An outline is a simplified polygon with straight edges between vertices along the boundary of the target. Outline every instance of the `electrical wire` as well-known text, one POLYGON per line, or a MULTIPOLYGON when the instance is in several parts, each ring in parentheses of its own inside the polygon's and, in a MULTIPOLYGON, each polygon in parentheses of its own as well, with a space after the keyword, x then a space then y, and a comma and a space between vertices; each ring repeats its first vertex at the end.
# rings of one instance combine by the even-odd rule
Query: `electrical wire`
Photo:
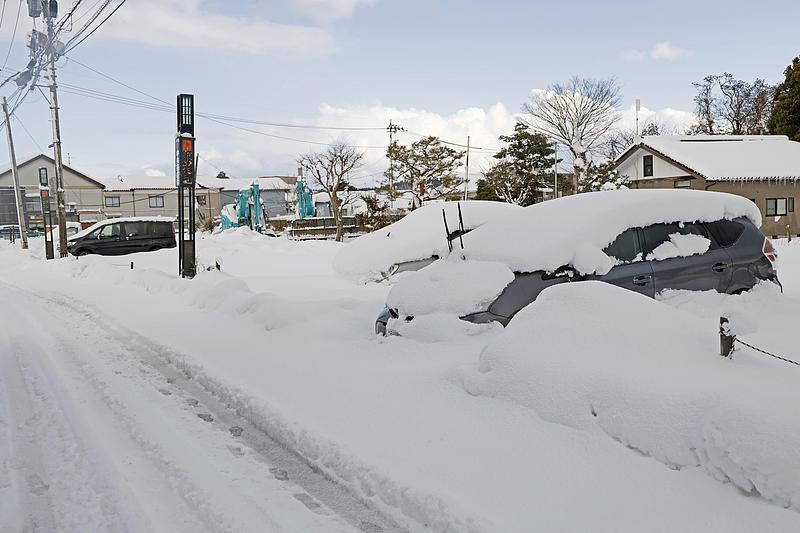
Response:
POLYGON ((5 69, 12 50, 19 22, 22 6, 24 0, 20 0, 14 28, 9 47, 2 69, 5 69))
POLYGON ((29 138, 40 151, 40 153, 45 153, 45 150, 41 146, 36 140, 28 129, 25 125, 21 120, 18 115, 12 115, 23 129, 26 133, 29 138))
MULTIPOLYGON (((76 43, 72 45, 65 49, 64 53, 71 51, 76 47, 82 43, 92 35, 107 21, 125 4, 127 0, 121 0, 120 4, 119 4, 112 10, 110 14, 103 19, 94 29, 76 43)), ((74 41, 74 38, 69 41, 71 42, 74 41)), ((79 35, 74 36, 79 38, 79 35)))
POLYGON ((2 10, 0 12, 0 28, 2 28, 2 25, 4 18, 5 11, 7 0, 3 0, 2 10))

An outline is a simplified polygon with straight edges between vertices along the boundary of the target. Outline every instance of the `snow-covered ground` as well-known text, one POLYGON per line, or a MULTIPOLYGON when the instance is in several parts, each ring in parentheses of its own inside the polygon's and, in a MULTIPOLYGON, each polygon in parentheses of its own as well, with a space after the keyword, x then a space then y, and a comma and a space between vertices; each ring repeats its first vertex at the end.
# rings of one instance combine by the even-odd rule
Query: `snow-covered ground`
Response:
POLYGON ((338 275, 331 266, 342 245, 266 238, 239 229, 198 239, 199 260, 205 266, 220 260, 223 272, 203 271, 192 281, 177 278, 175 249, 123 257, 86 257, 45 262, 36 238, 29 254, 0 241, 0 530, 115 531, 437 531, 460 532, 596 531, 799 532, 800 528, 800 427, 795 411, 800 395, 800 368, 739 348, 731 361, 718 356, 717 319, 726 313, 742 339, 790 357, 800 357, 793 326, 800 307, 800 242, 778 243, 785 294, 766 284, 743 296, 673 292, 655 301, 602 284, 580 283, 549 289, 507 327, 471 325, 446 315, 431 314, 404 325, 401 337, 375 338, 372 326, 392 287, 385 283, 361 284, 338 275))

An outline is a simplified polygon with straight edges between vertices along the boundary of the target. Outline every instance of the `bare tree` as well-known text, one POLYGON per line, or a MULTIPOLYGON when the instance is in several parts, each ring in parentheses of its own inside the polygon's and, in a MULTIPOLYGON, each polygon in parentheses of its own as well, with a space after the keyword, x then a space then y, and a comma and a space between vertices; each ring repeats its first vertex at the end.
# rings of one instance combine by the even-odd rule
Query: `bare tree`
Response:
MULTIPOLYGON (((627 149, 633 145, 636 139, 636 130, 621 128, 610 131, 604 140, 602 154, 609 160, 613 161, 627 149)), ((679 132, 676 127, 661 121, 655 117, 651 117, 644 122, 639 133, 639 137, 646 137, 664 135, 675 135, 679 132)))
POLYGON ((342 241, 343 235, 342 206, 348 204, 354 197, 349 181, 349 174, 361 167, 364 157, 364 153, 351 146, 341 143, 331 144, 324 152, 309 153, 298 158, 297 162, 311 180, 329 195, 331 211, 336 223, 336 241, 342 241))
POLYGON ((698 123, 689 131, 693 133, 745 135, 764 134, 767 130, 767 121, 770 114, 775 88, 758 78, 752 84, 735 78, 729 72, 721 75, 708 75, 700 82, 692 83, 697 90, 695 100, 698 123))
POLYGON ((555 84, 546 91, 535 93, 523 107, 523 111, 529 115, 528 124, 534 129, 556 139, 567 146, 574 159, 574 190, 579 191, 582 183, 588 179, 592 158, 592 152, 600 147, 601 142, 606 135, 619 120, 620 116, 616 109, 621 100, 620 87, 616 80, 612 78, 599 80, 574 77, 564 84, 555 84))

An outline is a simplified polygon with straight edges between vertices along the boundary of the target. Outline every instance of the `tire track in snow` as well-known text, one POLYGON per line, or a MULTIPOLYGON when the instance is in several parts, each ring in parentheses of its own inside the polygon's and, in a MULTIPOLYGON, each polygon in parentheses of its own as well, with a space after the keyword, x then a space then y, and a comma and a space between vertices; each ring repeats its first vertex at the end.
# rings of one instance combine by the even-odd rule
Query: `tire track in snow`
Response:
MULTIPOLYGON (((114 372, 119 379, 138 379, 150 384, 151 392, 159 395, 161 401, 176 404, 196 415, 209 415, 210 424, 195 418, 196 424, 209 426, 213 431, 226 433, 233 427, 243 430, 240 437, 228 436, 227 452, 229 460, 235 461, 247 455, 261 462, 270 477, 284 485, 283 490, 290 492, 294 500, 316 515, 328 518, 331 528, 324 531, 342 530, 345 522, 350 525, 346 528, 376 533, 382 532, 405 531, 393 522, 316 469, 294 452, 279 444, 249 420, 239 415, 193 379, 186 369, 180 370, 172 364, 174 355, 166 354, 163 348, 88 308, 61 297, 28 294, 59 308, 61 319, 67 321, 73 335, 81 334, 92 339, 94 352, 102 352, 105 359, 117 368, 114 372), (90 322, 92 332, 85 331, 90 322)), ((192 486, 192 480, 167 462, 160 465, 177 484, 176 489, 199 511, 205 514, 204 521, 215 525, 214 529, 236 529, 221 516, 213 514, 213 501, 203 500, 201 487, 192 486)), ((121 419, 130 415, 109 390, 109 384, 97 376, 97 368, 82 363, 81 371, 105 397, 106 401, 121 419)), ((151 447, 150 454, 155 461, 165 455, 163 450, 152 449, 153 442, 139 442, 144 448, 151 447)), ((276 522, 271 529, 282 530, 276 522)), ((263 519, 270 523, 269 517, 263 519)))

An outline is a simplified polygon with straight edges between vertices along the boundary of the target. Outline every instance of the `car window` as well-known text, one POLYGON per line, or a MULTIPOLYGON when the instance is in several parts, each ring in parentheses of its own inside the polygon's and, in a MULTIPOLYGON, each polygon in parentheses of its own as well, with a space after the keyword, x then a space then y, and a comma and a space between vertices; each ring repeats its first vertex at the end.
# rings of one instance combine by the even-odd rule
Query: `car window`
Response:
POLYGON ((709 231, 716 241, 721 247, 728 247, 732 245, 737 241, 744 231, 745 227, 741 222, 731 220, 723 219, 706 225, 709 231))
POLYGON ((608 256, 614 259, 619 263, 629 263, 637 260, 641 260, 642 256, 642 252, 639 240, 637 228, 630 228, 619 235, 604 251, 608 256))
POLYGON ((151 231, 154 237, 170 237, 174 234, 172 224, 168 222, 151 222, 151 231))
POLYGON ((670 235, 676 234, 685 235, 697 235, 708 239, 711 243, 710 249, 716 248, 716 246, 703 225, 699 223, 671 223, 667 224, 656 224, 643 228, 644 240, 644 254, 647 258, 654 250, 664 243, 670 241, 670 235))
POLYGON ((147 227, 147 222, 126 222, 124 225, 125 235, 128 237, 136 237, 145 236, 148 234, 147 227))
POLYGON ((110 238, 119 237, 121 228, 121 225, 117 223, 113 224, 109 224, 104 226, 100 229, 99 238, 110 238))

